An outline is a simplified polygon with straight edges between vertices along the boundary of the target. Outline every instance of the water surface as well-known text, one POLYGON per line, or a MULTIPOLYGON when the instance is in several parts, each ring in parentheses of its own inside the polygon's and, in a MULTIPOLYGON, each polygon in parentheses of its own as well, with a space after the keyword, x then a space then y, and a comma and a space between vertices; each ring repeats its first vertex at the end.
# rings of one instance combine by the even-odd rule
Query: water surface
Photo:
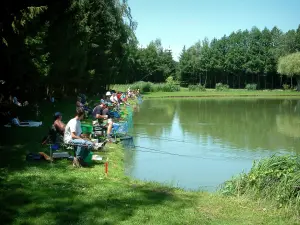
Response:
POLYGON ((274 154, 293 153, 299 152, 300 146, 300 100, 294 100, 282 99, 278 100, 270 99, 210 99, 162 99, 146 100, 136 111, 133 119, 134 123, 132 134, 134 138, 135 150, 127 150, 125 161, 126 172, 132 176, 139 179, 159 182, 188 189, 194 189, 215 190, 220 184, 243 171, 248 171, 251 167, 254 160, 274 154))

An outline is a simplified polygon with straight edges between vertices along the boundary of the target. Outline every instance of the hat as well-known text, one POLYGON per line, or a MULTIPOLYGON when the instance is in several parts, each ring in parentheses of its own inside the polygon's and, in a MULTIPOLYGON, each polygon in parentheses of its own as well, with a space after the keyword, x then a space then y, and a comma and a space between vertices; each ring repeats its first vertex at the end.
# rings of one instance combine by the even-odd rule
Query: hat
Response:
POLYGON ((56 117, 62 116, 63 115, 59 112, 57 112, 53 115, 56 117))
POLYGON ((107 93, 106 91, 106 96, 111 96, 111 94, 109 90, 107 93))

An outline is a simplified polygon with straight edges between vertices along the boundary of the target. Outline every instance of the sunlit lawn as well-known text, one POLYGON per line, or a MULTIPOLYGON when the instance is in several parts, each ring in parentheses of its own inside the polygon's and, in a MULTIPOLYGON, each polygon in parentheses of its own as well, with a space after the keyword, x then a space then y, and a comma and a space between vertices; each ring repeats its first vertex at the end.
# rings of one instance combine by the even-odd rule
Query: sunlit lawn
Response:
POLYGON ((231 89, 224 91, 217 91, 214 89, 206 89, 206 91, 199 92, 195 91, 189 91, 188 88, 181 88, 181 91, 177 92, 151 92, 145 93, 142 95, 146 98, 165 97, 240 97, 238 96, 245 97, 249 97, 247 96, 254 97, 284 97, 288 96, 291 97, 296 98, 300 97, 300 92, 293 91, 273 90, 260 90, 250 91, 242 89, 231 89))

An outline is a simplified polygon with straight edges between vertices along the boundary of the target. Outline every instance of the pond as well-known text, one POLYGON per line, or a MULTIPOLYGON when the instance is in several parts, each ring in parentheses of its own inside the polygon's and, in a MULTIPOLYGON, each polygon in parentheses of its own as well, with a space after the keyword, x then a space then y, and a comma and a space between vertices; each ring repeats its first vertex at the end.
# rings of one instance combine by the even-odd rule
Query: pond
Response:
POLYGON ((126 149, 125 168, 126 173, 135 178, 150 181, 154 181, 182 188, 195 190, 199 189, 213 191, 217 189, 220 184, 243 171, 247 172, 251 168, 253 161, 273 154, 296 153, 300 152, 300 100, 251 98, 247 99, 230 98, 214 99, 206 98, 204 99, 161 99, 145 100, 134 113, 132 135, 134 139, 135 149, 126 149))

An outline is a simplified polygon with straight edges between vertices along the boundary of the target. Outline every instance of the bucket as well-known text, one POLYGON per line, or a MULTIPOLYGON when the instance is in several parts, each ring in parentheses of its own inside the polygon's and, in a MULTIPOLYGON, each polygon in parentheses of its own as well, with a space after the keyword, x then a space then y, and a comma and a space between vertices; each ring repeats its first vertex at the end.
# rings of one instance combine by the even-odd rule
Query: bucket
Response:
POLYGON ((84 160, 84 162, 88 164, 91 164, 92 162, 93 153, 91 152, 90 151, 88 155, 84 160))

